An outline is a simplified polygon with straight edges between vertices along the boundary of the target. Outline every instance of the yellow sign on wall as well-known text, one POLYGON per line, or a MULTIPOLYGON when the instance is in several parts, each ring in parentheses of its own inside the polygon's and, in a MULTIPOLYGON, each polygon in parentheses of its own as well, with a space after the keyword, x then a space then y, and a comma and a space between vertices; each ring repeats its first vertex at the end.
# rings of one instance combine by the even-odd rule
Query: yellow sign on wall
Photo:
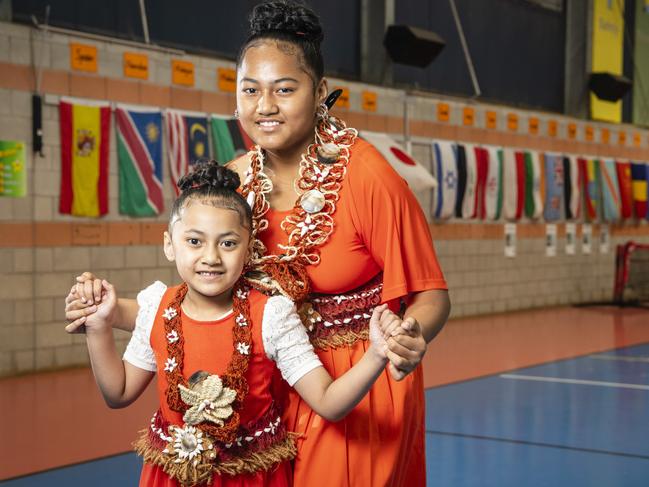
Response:
POLYGON ((217 69, 217 85, 219 90, 225 92, 234 93, 236 90, 236 72, 234 69, 221 67, 217 69))
POLYGON ((450 108, 448 104, 446 103, 441 103, 441 102, 437 104, 437 119, 438 121, 447 122, 450 120, 450 108))
POLYGON ((463 124, 466 126, 473 126, 475 122, 475 112, 474 108, 470 107, 464 107, 463 112, 463 124))
POLYGON ((601 142, 607 144, 609 143, 610 139, 610 132, 608 128, 602 128, 601 131, 601 142))
POLYGON ((530 117, 528 121, 528 130, 531 135, 537 135, 539 130, 539 119, 535 117, 530 117))
MULTIPOLYGON (((592 72, 606 72, 618 75, 622 75, 623 63, 624 18, 621 6, 624 2, 612 0, 594 0, 592 37, 592 72)), ((621 101, 613 102, 601 100, 591 92, 590 98, 591 108, 591 115, 592 119, 614 122, 621 122, 622 105, 621 101)))
POLYGON ((125 77, 147 80, 148 78, 148 56, 144 54, 125 52, 123 55, 123 73, 125 77))
POLYGON ((514 113, 508 113, 507 118, 507 126, 510 131, 517 131, 518 129, 518 115, 514 113))
POLYGON ((586 141, 592 142, 594 139, 594 130, 592 126, 588 125, 585 129, 585 137, 586 141))
POLYGON ((176 60, 172 60, 172 80, 173 84, 184 86, 194 86, 194 67, 193 63, 186 61, 176 60))
POLYGON ((556 120, 549 120, 548 123, 548 136, 552 137, 556 137, 557 135, 558 129, 558 125, 556 120))
POLYGON ((633 137, 633 142, 635 147, 640 147, 641 145, 641 134, 638 132, 634 132, 633 137))
POLYGON ((497 113, 494 111, 489 110, 491 111, 486 111, 486 127, 489 129, 496 129, 497 127, 497 113))
POLYGON ((622 146, 626 145, 626 139, 627 139, 625 131, 620 131, 618 134, 618 144, 622 146))
POLYGON ((371 112, 375 112, 377 109, 377 96, 376 92, 368 91, 363 91, 361 95, 361 105, 363 110, 371 112))
POLYGON ((70 59, 71 69, 78 71, 97 73, 98 58, 96 46, 74 43, 70 43, 70 59))
POLYGON ((349 89, 345 87, 339 86, 337 86, 333 88, 335 89, 341 89, 342 91, 334 106, 342 108, 349 108, 350 106, 349 89))
POLYGON ((568 126, 568 135, 569 139, 575 139, 577 134, 577 125, 574 123, 569 123, 568 126))

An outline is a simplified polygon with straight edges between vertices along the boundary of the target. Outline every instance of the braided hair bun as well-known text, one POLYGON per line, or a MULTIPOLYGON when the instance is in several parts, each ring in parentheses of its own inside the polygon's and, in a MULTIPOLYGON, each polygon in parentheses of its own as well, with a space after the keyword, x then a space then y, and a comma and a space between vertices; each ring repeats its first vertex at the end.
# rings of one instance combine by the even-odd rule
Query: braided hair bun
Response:
POLYGON ((237 173, 222 166, 213 160, 201 159, 194 164, 191 172, 180 178, 178 182, 178 186, 182 193, 192 190, 203 189, 207 190, 211 189, 215 190, 219 189, 235 191, 240 185, 240 179, 237 173))
POLYGON ((250 37, 260 37, 273 32, 280 32, 294 36, 319 45, 325 37, 318 16, 309 8, 301 3, 291 0, 280 0, 278 1, 270 1, 257 5, 253 10, 250 17, 250 37))
POLYGON ((178 180, 179 195, 173 203, 170 214, 170 228, 181 216, 183 209, 193 201, 198 202, 216 207, 234 210, 239 214, 241 224, 251 230, 252 226, 252 209, 245 199, 237 191, 240 185, 240 178, 237 173, 219 164, 214 160, 200 159, 192 166, 192 171, 178 180))

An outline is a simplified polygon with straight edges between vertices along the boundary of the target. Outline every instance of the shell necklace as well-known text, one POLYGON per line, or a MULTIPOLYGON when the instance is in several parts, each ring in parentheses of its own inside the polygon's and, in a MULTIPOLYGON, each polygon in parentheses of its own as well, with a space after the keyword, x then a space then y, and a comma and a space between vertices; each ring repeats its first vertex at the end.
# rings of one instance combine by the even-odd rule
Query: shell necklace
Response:
POLYGON ((253 216, 253 262, 259 264, 271 261, 295 262, 304 265, 315 265, 320 262, 319 247, 328 240, 334 228, 333 217, 350 155, 349 148, 353 145, 358 134, 355 129, 346 127, 344 122, 329 114, 325 106, 319 106, 315 131, 315 142, 309 145, 306 152, 302 154, 299 166, 299 177, 295 182, 295 191, 299 196, 292 210, 281 223, 281 227, 288 236, 288 244, 279 246, 283 252, 280 256, 266 255, 266 248, 257 236, 268 227, 268 221, 265 216, 270 208, 267 196, 273 189, 272 181, 264 172, 265 153, 258 145, 250 153, 251 163, 241 192, 252 208, 253 216))

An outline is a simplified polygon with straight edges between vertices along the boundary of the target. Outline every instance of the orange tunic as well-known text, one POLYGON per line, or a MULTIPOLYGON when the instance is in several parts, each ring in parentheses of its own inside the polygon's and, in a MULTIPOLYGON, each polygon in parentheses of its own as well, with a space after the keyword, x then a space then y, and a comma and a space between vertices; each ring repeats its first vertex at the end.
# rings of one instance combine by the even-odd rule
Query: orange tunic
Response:
MULTIPOLYGON (((446 289, 446 283, 437 261, 427 223, 416 199, 404 181, 374 147, 359 138, 351 149, 351 156, 334 215, 335 229, 328 242, 320 248, 321 263, 307 268, 315 293, 337 294, 356 289, 383 272, 382 302, 390 302, 393 309, 398 306, 398 299, 411 293, 433 289, 446 289)), ((420 367, 401 382, 394 381, 386 370, 360 404, 343 420, 337 423, 327 422, 311 410, 294 391, 290 391, 290 404, 285 416, 289 430, 301 433, 294 473, 294 482, 297 487, 335 486, 340 487, 425 486, 423 377, 420 367)), ((360 360, 369 343, 359 339, 353 345, 324 350, 316 350, 324 366, 335 379, 360 360)), ((269 228, 260 235, 269 252, 279 253, 278 243, 286 244, 287 236, 279 226, 287 213, 272 210, 268 212, 269 228)))
MULTIPOLYGON (((249 389, 240 412, 241 425, 254 424, 271 410, 276 398, 272 396, 278 375, 275 363, 267 357, 263 345, 261 327, 264 307, 267 300, 266 296, 253 290, 249 295, 252 333, 252 351, 246 376, 249 389)), ((235 318, 231 313, 220 320, 207 322, 196 321, 183 314, 182 320, 185 352, 183 374, 186 379, 198 370, 220 375, 224 373, 231 358, 233 349, 232 336, 232 328, 235 318)), ((167 341, 161 315, 174 297, 177 287, 167 289, 158 309, 151 333, 151 345, 154 351, 158 370, 157 387, 161 414, 165 421, 172 424, 183 425, 183 419, 181 414, 170 409, 166 401, 167 379, 163 370, 167 355, 167 341)), ((291 485, 291 470, 289 460, 277 464, 269 471, 259 471, 253 474, 229 475, 215 475, 210 486, 219 487, 238 487, 242 486, 271 487, 287 487, 291 485)), ((176 487, 181 485, 165 473, 161 467, 144 463, 139 486, 156 487, 176 487)))

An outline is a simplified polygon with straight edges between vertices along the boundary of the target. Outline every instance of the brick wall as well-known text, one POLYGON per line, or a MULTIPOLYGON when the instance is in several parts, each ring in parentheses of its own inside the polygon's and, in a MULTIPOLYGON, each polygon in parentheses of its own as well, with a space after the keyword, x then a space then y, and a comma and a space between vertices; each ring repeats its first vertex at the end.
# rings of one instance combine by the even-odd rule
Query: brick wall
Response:
MULTIPOLYGON (((170 284, 177 281, 174 268, 165 259, 160 245, 167 214, 156 219, 136 220, 119 215, 117 208, 117 167, 114 132, 111 127, 109 214, 100 220, 84 219, 59 214, 60 154, 58 111, 56 105, 44 105, 44 158, 31 156, 31 93, 34 89, 29 28, 0 22, 0 138, 27 141, 29 196, 21 199, 0 198, 0 377, 31 371, 88 364, 84 336, 70 336, 63 331, 63 299, 78 272, 90 269, 113 282, 122 296, 133 297, 142 287, 157 279, 170 284)), ((451 290, 453 317, 605 299, 612 293, 615 244, 631 238, 649 243, 648 225, 627 224, 612 227, 611 253, 601 255, 596 244, 591 255, 567 256, 563 251, 563 226, 559 224, 559 246, 556 258, 544 257, 544 225, 531 223, 519 225, 517 257, 509 260, 503 256, 503 223, 453 222, 430 225, 439 257, 451 290)), ((52 33, 45 39, 39 33, 34 40, 37 60, 43 67, 42 92, 49 96, 64 95, 228 114, 234 110, 234 96, 216 90, 216 69, 221 66, 233 67, 228 61, 149 50, 149 81, 133 81, 122 77, 122 53, 135 48, 52 33), (69 41, 97 45, 100 67, 96 75, 77 74, 70 70, 69 41), (192 89, 171 86, 170 58, 190 59, 196 66, 196 87, 192 89)), ((445 100, 451 107, 451 120, 447 123, 436 122, 436 97, 412 97, 410 130, 416 142, 414 153, 425 164, 430 158, 429 142, 433 137, 474 142, 649 160, 649 142, 646 131, 640 131, 643 143, 636 147, 630 140, 624 145, 584 141, 583 134, 567 141, 564 117, 554 117, 564 122, 556 139, 541 130, 538 136, 528 136, 523 128, 530 115, 545 120, 550 116, 517 110, 520 117, 519 130, 509 131, 502 121, 510 108, 476 105, 476 126, 462 126, 460 112, 463 101, 445 100), (496 130, 485 129, 484 113, 488 108, 499 111, 501 122, 496 130)), ((399 138, 403 131, 403 91, 331 79, 331 86, 342 84, 350 88, 350 108, 336 110, 350 125, 361 129, 388 132, 399 138), (373 114, 361 111, 361 91, 368 88, 378 93, 378 110, 373 114)), ((165 165, 165 206, 169 208, 173 194, 165 165)), ((430 207, 431 193, 417 194, 425 211, 430 207)), ((117 341, 123 349, 129 335, 116 331, 117 341)))

